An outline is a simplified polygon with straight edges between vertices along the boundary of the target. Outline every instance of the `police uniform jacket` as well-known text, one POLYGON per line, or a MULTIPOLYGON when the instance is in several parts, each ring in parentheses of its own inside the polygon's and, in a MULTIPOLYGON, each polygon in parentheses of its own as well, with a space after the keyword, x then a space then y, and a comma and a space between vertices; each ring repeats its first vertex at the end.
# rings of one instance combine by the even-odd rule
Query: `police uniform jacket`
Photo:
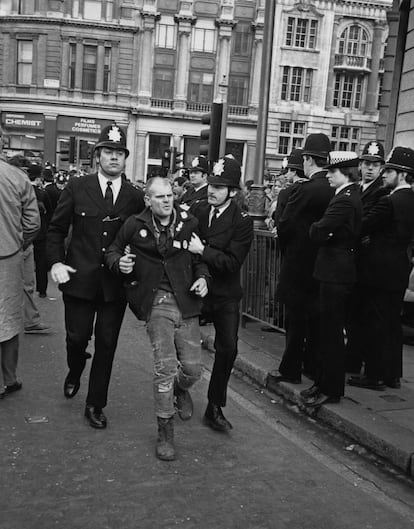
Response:
POLYGON ((180 202, 189 206, 193 206, 201 201, 207 201, 207 194, 208 186, 207 184, 197 190, 193 188, 188 189, 182 196, 180 202))
POLYGON ((211 206, 207 203, 200 203, 194 211, 194 215, 198 218, 200 237, 205 245, 202 259, 208 266, 212 278, 212 282, 205 302, 218 303, 230 300, 239 301, 243 295, 240 278, 240 269, 249 251, 253 237, 253 222, 247 213, 242 211, 232 200, 230 205, 225 209, 214 223, 209 228, 209 217, 211 206))
POLYGON ((364 251, 360 258, 359 265, 360 283, 371 287, 375 287, 387 290, 404 290, 407 286, 411 266, 408 249, 412 239, 414 227, 414 192, 408 188, 401 188, 387 196, 382 197, 378 202, 363 219, 362 226, 362 231, 364 251))
POLYGON ((362 209, 359 186, 355 184, 351 184, 338 192, 331 200, 322 219, 312 224, 310 228, 310 239, 319 246, 314 269, 314 277, 319 281, 332 283, 353 284, 356 280, 355 253, 355 246, 361 229, 362 209))
POLYGON ((208 279, 209 275, 208 269, 198 256, 191 254, 187 249, 192 233, 197 230, 197 219, 185 211, 175 208, 176 214, 176 221, 172 227, 172 238, 171 243, 165 253, 161 254, 157 242, 157 235, 152 213, 147 207, 141 214, 131 216, 122 227, 107 252, 105 258, 107 264, 110 269, 119 273, 119 259, 124 253, 125 246, 129 243, 132 253, 136 255, 134 270, 131 274, 122 277, 127 278, 126 288, 134 288, 133 311, 139 319, 148 320, 150 316, 154 298, 165 272, 183 318, 195 317, 201 313, 201 299, 189 290, 194 282, 201 277, 208 279))
POLYGON ((278 292, 283 302, 296 301, 308 298, 308 292, 316 292, 317 286, 313 277, 314 265, 318 247, 310 238, 309 231, 311 225, 322 218, 334 192, 326 177, 326 171, 319 171, 312 175, 310 179, 297 183, 292 191, 277 228, 279 241, 284 250, 282 265, 280 272, 278 292))
POLYGON ((104 256, 106 250, 112 242, 120 227, 129 216, 144 209, 143 193, 127 182, 123 180, 116 202, 111 209, 106 205, 99 183, 97 174, 92 174, 72 179, 62 192, 57 207, 50 223, 47 238, 47 253, 50 266, 58 262, 62 262, 74 268, 77 272, 70 275, 70 281, 58 286, 63 292, 72 296, 93 301, 98 293, 103 295, 105 301, 115 301, 124 297, 124 290, 122 286, 122 279, 110 272, 104 264, 104 256), (71 225, 73 230, 66 254, 64 242, 71 225))
POLYGON ((362 212, 364 218, 368 213, 381 197, 389 194, 390 190, 389 188, 384 187, 383 182, 381 177, 379 177, 374 181, 364 190, 361 187, 362 212))

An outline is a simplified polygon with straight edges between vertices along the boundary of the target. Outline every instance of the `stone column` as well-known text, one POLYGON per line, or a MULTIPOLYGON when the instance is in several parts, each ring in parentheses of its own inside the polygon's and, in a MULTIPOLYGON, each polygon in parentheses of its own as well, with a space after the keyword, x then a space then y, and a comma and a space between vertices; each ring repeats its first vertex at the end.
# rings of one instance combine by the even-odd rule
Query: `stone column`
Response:
POLYGON ((188 81, 190 65, 190 45, 191 27, 197 18, 191 16, 179 14, 175 16, 175 20, 178 26, 177 67, 175 91, 174 100, 175 98, 174 107, 177 109, 185 110, 186 108, 188 81))
POLYGON ((263 47, 263 40, 264 22, 256 22, 253 26, 255 34, 254 41, 253 55, 251 69, 251 84, 249 106, 249 112, 256 115, 258 114, 261 79, 261 70, 263 47))
POLYGON ((141 15, 143 19, 143 31, 141 53, 140 61, 141 63, 139 85, 138 102, 139 104, 149 106, 151 101, 152 89, 153 54, 154 46, 154 33, 156 20, 158 20, 160 16, 159 14, 151 12, 143 12, 141 15))
POLYGON ((379 79, 379 70, 382 46, 382 38, 384 26, 383 23, 377 21, 374 25, 374 30, 372 47, 371 58, 371 72, 368 79, 368 83, 365 109, 368 114, 375 114, 377 111, 378 83, 379 79))
POLYGON ((75 91, 79 91, 78 92, 82 91, 83 71, 83 42, 79 41, 78 40, 76 47, 76 59, 75 82, 75 91))
POLYGON ((56 143, 57 137, 57 114, 45 114, 44 117, 45 118, 44 125, 44 160, 49 160, 52 164, 56 164, 56 153, 57 147, 56 143))
POLYGON ((103 92, 104 70, 104 62, 105 56, 104 41, 98 41, 97 58, 97 63, 96 86, 96 92, 103 92))
MULTIPOLYGON (((37 50, 37 66, 36 71, 34 74, 33 82, 38 86, 39 89, 44 87, 43 79, 44 80, 46 76, 46 66, 47 44, 47 38, 45 34, 41 34, 38 39, 37 50)), ((33 46, 36 47, 36 38, 33 41, 33 46)))
POLYGON ((334 85, 335 81, 335 76, 336 74, 334 69, 336 50, 338 34, 339 20, 334 20, 333 27, 331 45, 331 49, 328 74, 328 78, 326 96, 326 102, 325 106, 326 110, 333 110, 334 85))
POLYGON ((146 144, 147 132, 143 131, 136 131, 136 141, 135 139, 136 148, 134 153, 135 165, 133 172, 130 176, 132 181, 135 181, 141 179, 146 181, 146 144))
POLYGON ((219 39, 219 47, 217 55, 218 59, 216 67, 215 93, 214 98, 218 98, 220 94, 220 90, 219 83, 222 83, 226 79, 228 83, 229 78, 231 54, 231 44, 232 30, 236 23, 234 20, 224 19, 218 19, 216 23, 219 29, 218 35, 219 39))
POLYGON ((65 89, 65 91, 68 87, 69 75, 69 42, 66 38, 62 42, 62 59, 61 82, 61 89, 65 89))

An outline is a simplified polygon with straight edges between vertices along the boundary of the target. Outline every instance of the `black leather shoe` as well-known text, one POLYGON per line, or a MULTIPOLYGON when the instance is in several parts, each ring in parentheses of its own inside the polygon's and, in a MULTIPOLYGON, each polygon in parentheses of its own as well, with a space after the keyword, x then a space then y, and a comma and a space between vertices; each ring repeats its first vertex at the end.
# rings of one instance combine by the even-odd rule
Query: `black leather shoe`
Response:
POLYGON ((5 394, 9 394, 20 390, 22 389, 22 382, 16 381, 14 384, 5 386, 5 394))
POLYGON ((188 420, 192 418, 193 412, 193 402, 190 394, 188 390, 184 390, 179 387, 178 382, 174 379, 174 395, 175 405, 178 414, 182 421, 188 420))
POLYGON ((220 407, 214 404, 209 403, 206 410, 204 417, 204 424, 217 431, 227 432, 233 428, 231 424, 224 416, 220 407))
POLYGON ((319 393, 311 397, 304 401, 305 406, 308 408, 317 408, 325 404, 329 404, 338 403, 340 402, 340 397, 333 396, 329 396, 322 393, 319 393))
POLYGON ((74 397, 77 393, 80 387, 80 380, 75 380, 70 378, 70 374, 68 374, 65 380, 64 385, 64 396, 69 399, 74 397))
POLYGON ((107 420, 101 408, 91 405, 87 404, 85 410, 85 416, 88 420, 91 427, 99 429, 104 429, 107 425, 107 420))
POLYGON ((350 377, 347 382, 351 386, 379 391, 385 390, 386 386, 384 382, 379 380, 371 379, 367 377, 363 376, 364 377, 350 377))
POLYGON ((319 393, 319 389, 317 385, 315 384, 311 386, 311 387, 301 391, 300 393, 301 397, 306 398, 312 397, 319 393))
POLYGON ((299 384, 301 383, 301 379, 292 377, 285 376, 277 372, 270 372, 269 374, 269 378, 271 378, 273 382, 285 382, 293 384, 299 384))
POLYGON ((390 379, 384 380, 385 385, 390 388, 395 389, 400 389, 401 387, 401 383, 399 378, 393 378, 395 379, 390 379))

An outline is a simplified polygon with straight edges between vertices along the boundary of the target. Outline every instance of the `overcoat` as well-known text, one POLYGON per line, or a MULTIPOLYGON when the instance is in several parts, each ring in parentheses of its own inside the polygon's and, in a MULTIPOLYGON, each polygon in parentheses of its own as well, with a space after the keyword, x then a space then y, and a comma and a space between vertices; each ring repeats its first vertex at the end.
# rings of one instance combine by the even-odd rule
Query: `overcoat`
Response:
POLYGON ((314 267, 318 246, 310 239, 309 232, 310 226, 315 222, 321 219, 334 193, 326 177, 326 171, 321 170, 313 174, 310 179, 297 183, 292 191, 277 228, 281 246, 284 251, 279 280, 278 293, 284 303, 291 302, 296 304, 302 300, 307 300, 310 293, 316 293, 317 285, 313 275, 314 267))

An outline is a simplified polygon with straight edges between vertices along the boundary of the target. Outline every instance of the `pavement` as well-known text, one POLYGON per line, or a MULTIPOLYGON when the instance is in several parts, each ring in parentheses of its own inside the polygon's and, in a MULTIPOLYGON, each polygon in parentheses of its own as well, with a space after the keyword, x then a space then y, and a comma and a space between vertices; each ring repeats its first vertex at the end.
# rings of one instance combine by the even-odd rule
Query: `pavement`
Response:
MULTIPOLYGON (((414 346, 404 345, 404 375, 401 381, 401 388, 376 391, 358 388, 346 385, 344 398, 337 404, 329 404, 312 413, 313 418, 326 424, 349 437, 351 450, 361 445, 400 469, 410 476, 414 476, 414 346)), ((301 384, 275 383, 269 375, 270 371, 277 369, 283 354, 285 338, 283 334, 278 332, 267 332, 262 329, 263 324, 255 321, 249 321, 239 331, 239 352, 235 364, 235 371, 247 377, 260 386, 284 398, 287 402, 296 406, 304 413, 308 413, 301 403, 300 391, 311 386, 313 382, 304 376, 301 384)), ((210 325, 201 326, 202 341, 205 348, 214 353, 214 327, 210 325)))

